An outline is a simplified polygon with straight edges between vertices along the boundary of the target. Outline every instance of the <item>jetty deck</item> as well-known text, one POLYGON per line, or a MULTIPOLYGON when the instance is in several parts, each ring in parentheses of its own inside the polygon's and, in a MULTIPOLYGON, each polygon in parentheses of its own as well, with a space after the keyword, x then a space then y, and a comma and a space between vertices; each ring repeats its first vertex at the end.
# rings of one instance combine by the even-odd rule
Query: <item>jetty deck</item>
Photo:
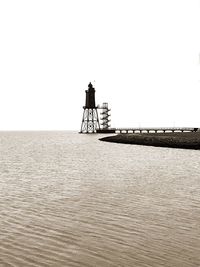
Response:
POLYGON ((140 128, 117 128, 101 129, 97 130, 97 133, 118 133, 122 134, 122 133, 126 134, 131 133, 166 133, 183 132, 197 132, 199 128, 189 127, 173 127, 155 128, 147 128, 144 127, 140 128))

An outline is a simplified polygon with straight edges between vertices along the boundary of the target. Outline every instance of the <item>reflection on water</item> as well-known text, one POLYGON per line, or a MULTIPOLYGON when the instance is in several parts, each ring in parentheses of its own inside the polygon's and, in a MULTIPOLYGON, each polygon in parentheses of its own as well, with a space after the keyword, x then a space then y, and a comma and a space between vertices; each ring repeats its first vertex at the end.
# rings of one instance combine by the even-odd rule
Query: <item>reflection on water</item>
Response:
POLYGON ((0 262, 0 266, 16 266, 20 267, 39 266, 64 266, 95 267, 128 266, 157 267, 163 266, 176 267, 200 267, 200 151, 149 147, 98 142, 99 135, 83 135, 67 132, 0 132, 0 262))

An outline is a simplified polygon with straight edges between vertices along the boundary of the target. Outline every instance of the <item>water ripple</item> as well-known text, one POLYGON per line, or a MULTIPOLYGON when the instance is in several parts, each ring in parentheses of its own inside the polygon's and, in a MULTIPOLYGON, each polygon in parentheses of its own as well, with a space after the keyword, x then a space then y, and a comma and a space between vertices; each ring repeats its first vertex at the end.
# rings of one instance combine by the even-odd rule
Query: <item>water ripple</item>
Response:
POLYGON ((200 230, 199 226, 200 216, 200 164, 199 151, 189 151, 165 148, 160 148, 113 144, 98 142, 98 135, 81 135, 64 132, 0 132, 0 267, 45 267, 50 266, 57 267, 113 267, 119 266, 133 267, 196 267, 200 266, 200 230))

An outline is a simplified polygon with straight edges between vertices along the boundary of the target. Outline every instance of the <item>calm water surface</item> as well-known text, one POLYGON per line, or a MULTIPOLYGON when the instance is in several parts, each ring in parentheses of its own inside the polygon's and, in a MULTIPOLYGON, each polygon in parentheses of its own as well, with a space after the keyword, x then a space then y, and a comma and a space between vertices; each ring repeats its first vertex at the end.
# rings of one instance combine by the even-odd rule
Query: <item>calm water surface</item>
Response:
POLYGON ((102 267, 122 266, 127 267, 158 267, 162 266, 173 267, 200 267, 200 151, 149 147, 99 142, 100 135, 83 135, 67 132, 0 132, 0 266, 26 267, 41 266, 47 267, 51 266, 102 267))

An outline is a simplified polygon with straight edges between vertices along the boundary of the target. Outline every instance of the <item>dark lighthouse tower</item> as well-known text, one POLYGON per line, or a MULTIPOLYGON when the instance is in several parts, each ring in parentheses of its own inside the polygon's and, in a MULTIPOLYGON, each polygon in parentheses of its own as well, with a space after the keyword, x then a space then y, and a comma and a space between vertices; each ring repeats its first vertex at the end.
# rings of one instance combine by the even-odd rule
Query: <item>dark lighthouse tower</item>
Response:
POLYGON ((83 116, 80 133, 95 133, 96 131, 96 130, 100 129, 100 126, 98 116, 97 108, 98 108, 95 103, 95 90, 93 86, 90 81, 88 86, 88 90, 84 91, 86 92, 86 102, 84 108, 83 106, 84 111, 83 112, 83 116))

